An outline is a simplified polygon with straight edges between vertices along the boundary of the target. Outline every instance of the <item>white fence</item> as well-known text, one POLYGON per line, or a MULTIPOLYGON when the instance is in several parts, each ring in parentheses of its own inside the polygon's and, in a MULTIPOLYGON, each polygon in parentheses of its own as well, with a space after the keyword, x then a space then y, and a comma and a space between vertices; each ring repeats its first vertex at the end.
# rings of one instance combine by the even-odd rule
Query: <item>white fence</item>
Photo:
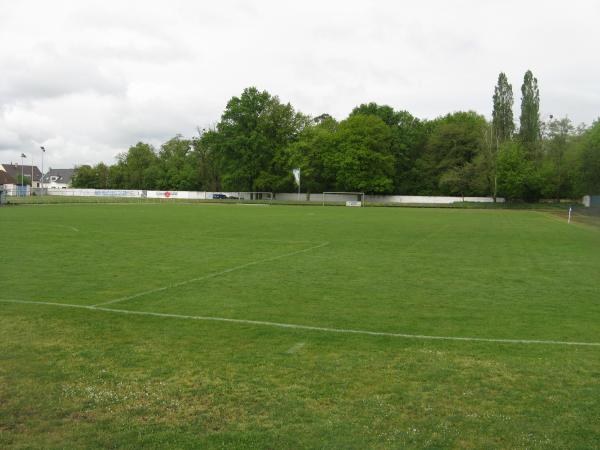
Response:
POLYGON ((207 196, 208 192, 182 191, 145 191, 147 198, 174 199, 185 199, 202 200, 211 199, 212 195, 207 196))
POLYGON ((59 196, 86 197, 129 197, 131 198, 142 197, 143 190, 129 190, 107 189, 47 189, 42 195, 59 196))
MULTIPOLYGON (((41 189, 34 189, 32 194, 37 195, 81 197, 114 197, 137 198, 166 199, 211 200, 217 195, 225 195, 229 198, 245 200, 270 199, 270 193, 228 192, 180 191, 134 190, 114 189, 44 189, 43 194, 41 189)), ((427 204, 449 204, 460 202, 490 203, 494 201, 492 197, 463 197, 422 196, 383 195, 365 195, 365 203, 427 204)), ((309 195, 305 193, 277 193, 273 195, 273 200, 286 201, 295 201, 321 203, 323 199, 322 193, 314 193, 309 195)), ((357 196, 352 194, 342 194, 328 195, 326 201, 343 203, 357 200, 357 196)), ((6 195, 13 196, 26 196, 30 195, 29 189, 18 190, 9 188, 6 195)), ((497 202, 501 203, 505 202, 505 198, 497 198, 497 202)))
MULTIPOLYGON (((365 195, 365 203, 387 203, 410 204, 450 204, 460 202, 493 203, 493 197, 454 197, 432 196, 413 196, 391 195, 365 195)), ((318 203, 322 202, 323 198, 321 193, 312 193, 309 198, 306 193, 301 193, 300 196, 296 193, 277 193, 274 200, 291 201, 305 201, 318 203)), ((327 201, 344 202, 357 200, 357 195, 353 194, 327 194, 327 201)), ((505 198, 497 198, 497 202, 501 203, 505 202, 505 198)))
MULTIPOLYGON (((491 197, 461 197, 439 196, 412 196, 392 195, 384 196, 366 195, 366 202, 383 203, 419 204, 450 204, 460 202, 489 203, 493 203, 494 199, 491 197)), ((499 203, 505 202, 505 198, 498 198, 495 200, 499 203)))
POLYGON ((32 189, 28 186, 19 186, 5 190, 8 196, 23 197, 32 195, 35 196, 52 196, 75 197, 142 197, 144 191, 140 190, 123 190, 101 189, 48 189, 34 188, 32 189))
POLYGON ((216 192, 194 191, 152 191, 142 191, 142 197, 164 199, 177 199, 200 200, 210 200, 215 198, 215 196, 220 196, 224 195, 230 199, 252 200, 261 199, 269 199, 266 194, 270 194, 272 193, 260 192, 226 192, 222 191, 216 192))
POLYGON ((222 191, 216 192, 194 191, 184 191, 166 190, 162 191, 154 190, 100 189, 85 189, 81 188, 61 189, 30 189, 28 185, 10 188, 5 191, 8 196, 18 197, 39 196, 84 197, 127 198, 175 199, 200 200, 222 199, 224 195, 229 199, 252 200, 270 200, 273 195, 269 192, 230 192, 222 191))
MULTIPOLYGON (((33 189, 33 195, 45 195, 69 197, 118 197, 141 198, 151 198, 171 200, 179 199, 192 200, 211 200, 216 195, 225 195, 229 198, 245 200, 268 199, 267 195, 263 196, 259 195, 268 193, 234 192, 162 191, 153 191, 122 189, 44 189, 43 193, 39 190, 33 189)), ((365 195, 365 203, 393 203, 416 204, 448 204, 460 202, 491 203, 495 200, 491 197, 444 197, 409 195, 365 195)), ((323 199, 322 193, 307 194, 302 192, 299 197, 297 192, 285 192, 272 195, 274 200, 287 201, 295 201, 321 203, 323 199)), ((357 200, 356 195, 350 194, 337 195, 333 196, 328 196, 327 201, 343 202, 357 200)), ((29 191, 8 190, 7 195, 17 196, 30 195, 29 191)), ((498 197, 497 202, 502 203, 506 200, 498 197)))

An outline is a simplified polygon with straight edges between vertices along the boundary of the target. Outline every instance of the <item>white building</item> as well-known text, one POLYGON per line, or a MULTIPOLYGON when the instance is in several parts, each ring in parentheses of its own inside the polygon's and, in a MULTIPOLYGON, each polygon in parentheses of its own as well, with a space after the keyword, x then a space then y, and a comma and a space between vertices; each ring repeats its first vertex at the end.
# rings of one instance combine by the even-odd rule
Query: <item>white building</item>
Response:
POLYGON ((43 182, 44 188, 51 189, 65 189, 71 187, 72 177, 75 169, 49 169, 47 173, 43 176, 43 182))

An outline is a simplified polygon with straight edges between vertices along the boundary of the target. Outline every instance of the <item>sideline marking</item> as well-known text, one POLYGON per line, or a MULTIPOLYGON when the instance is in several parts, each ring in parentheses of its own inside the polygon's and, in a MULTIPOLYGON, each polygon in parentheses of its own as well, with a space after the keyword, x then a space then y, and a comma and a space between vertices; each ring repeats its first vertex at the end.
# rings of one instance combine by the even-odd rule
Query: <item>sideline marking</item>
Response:
POLYGON ((303 253, 327 246, 330 242, 324 242, 324 243, 304 249, 284 254, 250 262, 221 271, 179 282, 169 285, 145 291, 111 300, 93 305, 94 307, 112 304, 134 299, 143 296, 163 291, 199 281, 222 275, 251 266, 303 253))
POLYGON ((443 336, 426 335, 372 331, 352 329, 344 329, 314 326, 284 323, 254 320, 227 318, 208 316, 196 316, 164 313, 116 309, 93 306, 69 304, 50 302, 31 301, 0 299, 0 302, 18 304, 41 305, 54 306, 131 315, 148 316, 163 318, 169 318, 189 320, 222 322, 282 328, 345 334, 350 334, 423 340, 461 341, 508 344, 529 344, 575 346, 587 346, 600 347, 600 342, 589 342, 542 340, 515 339, 469 337, 443 336))

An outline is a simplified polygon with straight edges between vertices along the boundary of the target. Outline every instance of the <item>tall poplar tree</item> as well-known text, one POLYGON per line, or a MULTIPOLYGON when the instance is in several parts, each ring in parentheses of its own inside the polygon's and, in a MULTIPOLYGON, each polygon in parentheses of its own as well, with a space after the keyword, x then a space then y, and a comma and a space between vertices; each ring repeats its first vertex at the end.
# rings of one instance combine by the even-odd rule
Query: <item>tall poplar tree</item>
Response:
POLYGON ((525 74, 523 84, 521 88, 522 95, 521 104, 520 126, 519 135, 522 143, 531 151, 536 151, 536 145, 540 140, 539 92, 537 80, 529 69, 525 74))
POLYGON ((497 85, 494 90, 493 103, 492 121, 494 133, 499 142, 502 143, 512 138, 515 128, 512 108, 514 103, 512 85, 508 83, 506 73, 500 72, 497 85))

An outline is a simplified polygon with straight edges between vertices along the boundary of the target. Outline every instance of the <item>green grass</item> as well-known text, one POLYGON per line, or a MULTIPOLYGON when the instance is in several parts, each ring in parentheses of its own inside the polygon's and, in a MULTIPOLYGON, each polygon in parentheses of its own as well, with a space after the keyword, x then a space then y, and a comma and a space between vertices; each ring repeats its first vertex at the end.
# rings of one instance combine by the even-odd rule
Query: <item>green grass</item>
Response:
MULTIPOLYGON (((600 446, 600 346, 584 346, 419 339, 275 327, 267 325, 126 314, 91 308, 0 302, 0 448, 407 448, 591 448, 600 446)), ((0 209, 0 299, 88 306, 149 291, 144 295, 105 306, 116 310, 238 319, 340 329, 437 336, 600 343, 600 231, 592 226, 565 223, 564 218, 544 212, 462 209, 355 208, 186 204, 14 206, 0 209)))

